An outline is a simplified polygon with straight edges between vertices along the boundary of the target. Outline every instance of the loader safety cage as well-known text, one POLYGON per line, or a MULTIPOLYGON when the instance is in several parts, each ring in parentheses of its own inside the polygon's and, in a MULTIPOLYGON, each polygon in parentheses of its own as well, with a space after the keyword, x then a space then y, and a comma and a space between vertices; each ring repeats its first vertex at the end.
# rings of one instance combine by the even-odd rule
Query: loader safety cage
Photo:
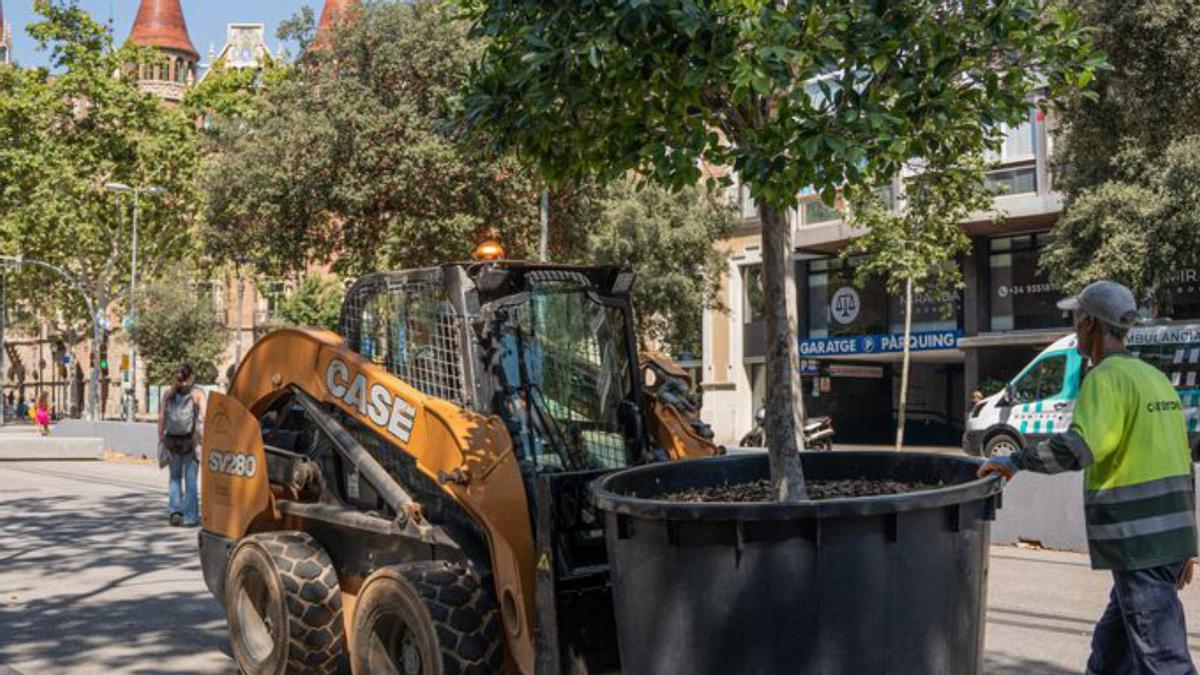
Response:
POLYGON ((423 393, 487 414, 500 414, 509 422, 518 454, 545 471, 571 471, 621 468, 642 459, 644 430, 639 428, 641 391, 629 296, 634 280, 632 272, 615 267, 572 267, 531 263, 504 262, 459 264, 408 271, 375 273, 362 278, 347 292, 339 327, 350 348, 377 363, 423 393))

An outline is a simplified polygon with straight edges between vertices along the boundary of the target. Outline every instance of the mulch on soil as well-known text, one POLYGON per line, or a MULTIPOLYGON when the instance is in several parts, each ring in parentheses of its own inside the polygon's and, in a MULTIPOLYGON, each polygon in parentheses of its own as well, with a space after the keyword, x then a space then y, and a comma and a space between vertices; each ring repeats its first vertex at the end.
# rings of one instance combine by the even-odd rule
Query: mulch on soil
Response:
MULTIPOLYGON (((809 480, 806 485, 810 501, 815 500, 903 494, 917 491, 934 489, 940 486, 894 481, 884 481, 860 479, 845 480, 809 480)), ((769 479, 747 483, 693 488, 664 495, 660 498, 669 501, 707 503, 725 502, 732 503, 773 502, 777 500, 775 491, 769 479)))

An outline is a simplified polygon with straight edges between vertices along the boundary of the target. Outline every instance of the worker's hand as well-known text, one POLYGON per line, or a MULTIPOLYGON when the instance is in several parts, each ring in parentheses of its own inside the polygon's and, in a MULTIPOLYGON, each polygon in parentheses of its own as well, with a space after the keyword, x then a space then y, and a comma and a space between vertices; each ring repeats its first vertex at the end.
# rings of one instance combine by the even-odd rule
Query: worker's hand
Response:
POLYGON ((1191 559, 1186 562, 1178 580, 1177 581, 1177 590, 1182 590, 1192 582, 1195 564, 1195 560, 1191 559))
POLYGON ((977 472, 977 476, 981 478, 986 477, 994 473, 1000 473, 1004 478, 1005 482, 1010 481, 1019 470, 1019 469, 1009 456, 1005 455, 991 458, 981 465, 977 472))

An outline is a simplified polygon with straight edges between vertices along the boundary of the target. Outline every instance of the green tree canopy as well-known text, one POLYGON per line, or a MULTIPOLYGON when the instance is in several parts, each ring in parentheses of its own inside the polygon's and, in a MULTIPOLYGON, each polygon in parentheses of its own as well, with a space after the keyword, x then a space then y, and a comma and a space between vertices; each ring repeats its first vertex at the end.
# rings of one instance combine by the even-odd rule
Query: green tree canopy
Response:
MULTIPOLYGON (((486 230, 498 228, 511 255, 523 257, 536 250, 538 185, 528 167, 477 143, 464 143, 453 133, 457 118, 444 101, 463 86, 470 64, 480 53, 479 43, 468 39, 464 26, 448 22, 441 4, 432 0, 369 3, 355 20, 340 24, 330 49, 310 50, 293 69, 263 90, 262 110, 251 123, 228 129, 218 156, 206 169, 210 241, 224 242, 217 252, 251 252, 272 274, 302 270, 309 261, 333 262, 338 272, 352 276, 383 267, 410 267, 467 258, 486 230)), ((570 213, 565 202, 556 209, 556 218, 570 213)))
POLYGON ((38 0, 34 7, 43 18, 28 29, 41 48, 50 50, 53 71, 0 66, 0 253, 37 259, 62 267, 80 281, 82 289, 74 289, 51 273, 17 275, 12 289, 18 298, 39 303, 52 317, 60 309, 69 320, 87 318, 77 290, 85 291, 103 309, 122 296, 128 284, 131 232, 129 199, 105 189, 110 182, 167 188, 168 195, 141 198, 140 273, 151 277, 191 254, 197 199, 195 184, 198 166, 194 120, 140 91, 127 66, 158 59, 153 52, 128 45, 116 48, 108 31, 71 3, 38 0))
POLYGON ((1107 0, 1072 0, 1087 23, 1094 27, 1097 45, 1108 54, 1110 67, 1097 75, 1096 98, 1075 101, 1061 112, 1055 159, 1061 184, 1067 194, 1067 205, 1055 231, 1056 237, 1040 261, 1052 280, 1072 293, 1098 278, 1112 279, 1130 286, 1147 306, 1161 312, 1171 312, 1170 282, 1186 268, 1200 266, 1200 166, 1196 158, 1200 147, 1200 19, 1194 3, 1183 0, 1147 0, 1143 2, 1111 2, 1107 0))
POLYGON ((583 264, 627 264, 639 274, 634 296, 638 334, 643 345, 662 344, 679 353, 686 351, 699 355, 702 313, 705 308, 718 306, 716 292, 727 258, 713 243, 732 235, 736 221, 732 208, 721 203, 704 188, 695 185, 675 193, 654 185, 639 188, 632 178, 624 178, 599 190, 596 220, 577 224, 576 228, 587 232, 587 240, 571 257, 583 264))
POLYGON ((215 382, 219 358, 229 339, 229 333, 214 309, 210 295, 194 288, 187 277, 180 275, 163 279, 146 287, 138 299, 138 322, 131 336, 146 364, 148 382, 152 384, 169 384, 178 365, 184 362, 192 364, 199 382, 215 382))
POLYGON ((341 307, 345 292, 343 285, 336 278, 322 277, 311 273, 303 277, 296 288, 282 298, 278 308, 278 319, 287 325, 301 327, 314 327, 334 330, 338 328, 341 307))
POLYGON ((997 144, 1000 123, 1017 123, 1027 112, 1032 93, 1043 86, 1055 94, 1087 83, 1097 62, 1073 12, 1045 9, 1039 0, 972 2, 845 0, 707 0, 615 1, 576 5, 547 0, 458 0, 476 33, 489 39, 465 102, 472 123, 498 142, 535 160, 551 179, 616 178, 631 170, 652 181, 677 188, 700 181, 704 164, 732 167, 759 203, 764 232, 763 273, 767 342, 767 435, 773 475, 785 500, 804 495, 797 451, 801 420, 794 300, 791 227, 782 213, 811 185, 832 205, 839 190, 851 194, 889 181, 913 160, 945 167, 997 144))

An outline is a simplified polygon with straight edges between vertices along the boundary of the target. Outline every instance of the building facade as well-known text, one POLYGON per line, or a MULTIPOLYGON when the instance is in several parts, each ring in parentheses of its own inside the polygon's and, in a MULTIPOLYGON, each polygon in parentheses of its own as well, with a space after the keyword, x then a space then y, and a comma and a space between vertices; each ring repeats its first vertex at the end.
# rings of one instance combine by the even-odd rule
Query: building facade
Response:
POLYGON ((4 65, 11 64, 12 60, 13 43, 12 28, 6 21, 4 14, 3 0, 0 0, 0 65, 4 65))
MULTIPOLYGON (((992 212, 976 214, 962 224, 972 241, 971 251, 958 260, 966 286, 952 297, 918 297, 914 299, 906 438, 910 444, 958 445, 971 391, 992 387, 1014 375, 1036 352, 1069 330, 1069 318, 1054 306, 1061 294, 1038 267, 1037 258, 1062 210, 1062 196, 1054 190, 1049 163, 1052 141, 1044 114, 1032 108, 1025 123, 1005 130, 1005 142, 987 179, 997 192, 992 212)), ((904 298, 890 295, 881 282, 861 285, 855 282, 854 259, 843 259, 839 253, 858 233, 813 194, 802 197, 800 206, 790 214, 796 241, 797 326, 807 414, 832 414, 839 443, 889 443, 894 435, 903 345, 904 298)), ((735 442, 753 426, 754 412, 763 405, 765 332, 761 317, 761 240, 756 210, 744 188, 735 185, 730 194, 739 204, 744 226, 733 239, 720 243, 731 255, 722 290, 724 310, 707 312, 704 319, 704 416, 724 443, 735 442)))

